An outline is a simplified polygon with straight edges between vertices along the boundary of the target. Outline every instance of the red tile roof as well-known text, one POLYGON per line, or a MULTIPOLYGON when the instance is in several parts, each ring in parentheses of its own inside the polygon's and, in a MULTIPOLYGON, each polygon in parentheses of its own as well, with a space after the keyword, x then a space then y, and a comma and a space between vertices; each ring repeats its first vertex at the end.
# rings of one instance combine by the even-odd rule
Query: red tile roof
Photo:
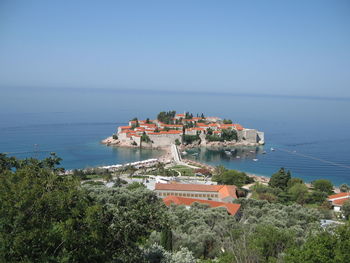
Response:
POLYGON ((213 185, 191 184, 168 184, 156 183, 155 188, 155 190, 164 190, 181 191, 185 191, 206 192, 218 192, 221 199, 228 197, 230 197, 237 198, 236 191, 236 186, 232 185, 213 185))
POLYGON ((221 124, 220 127, 223 128, 229 128, 234 127, 234 124, 221 124))
POLYGON ((346 197, 350 198, 350 193, 340 193, 336 194, 328 196, 328 198, 329 200, 341 198, 348 198, 346 197))
POLYGON ((350 198, 341 198, 343 199, 339 199, 332 201, 333 205, 342 206, 346 201, 350 201, 350 198))
POLYGON ((234 124, 234 127, 239 131, 243 130, 243 126, 242 126, 239 124, 234 124))
POLYGON ((232 215, 235 215, 238 211, 240 209, 240 205, 238 204, 219 202, 215 201, 198 199, 183 197, 172 196, 168 196, 163 199, 163 201, 168 207, 172 204, 189 206, 196 202, 209 205, 211 208, 220 207, 224 207, 226 208, 228 213, 232 215))
POLYGON ((209 127, 209 125, 204 123, 197 122, 196 125, 196 126, 205 127, 209 127))
POLYGON ((182 131, 178 130, 171 130, 167 131, 161 131, 157 133, 158 132, 151 132, 147 134, 151 135, 155 135, 170 134, 182 134, 182 131))
POLYGON ((161 126, 166 127, 174 127, 181 128, 184 126, 182 125, 168 124, 161 124, 161 126))
POLYGON ((184 114, 176 114, 177 117, 184 117, 186 115, 184 114))
POLYGON ((120 126, 119 128, 123 129, 121 130, 126 129, 131 129, 133 127, 129 126, 120 126))
POLYGON ((144 123, 139 125, 142 127, 144 126, 147 127, 156 127, 156 125, 154 124, 150 124, 144 123))

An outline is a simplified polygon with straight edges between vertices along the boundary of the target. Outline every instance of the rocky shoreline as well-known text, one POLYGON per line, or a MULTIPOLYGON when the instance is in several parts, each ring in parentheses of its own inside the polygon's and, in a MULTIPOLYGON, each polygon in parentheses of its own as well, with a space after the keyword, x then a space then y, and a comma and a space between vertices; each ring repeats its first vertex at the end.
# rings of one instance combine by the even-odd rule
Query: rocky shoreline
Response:
MULTIPOLYGON (((199 147, 216 147, 221 148, 219 147, 238 146, 259 146, 262 144, 242 141, 238 142, 234 141, 226 141, 222 142, 219 141, 196 143, 184 145, 183 144, 178 147, 182 150, 199 147)), ((135 145, 131 145, 117 139, 113 139, 113 136, 110 136, 100 142, 103 144, 105 144, 108 146, 115 146, 124 147, 135 148, 139 147, 143 148, 164 149, 165 149, 171 146, 160 147, 153 147, 151 143, 142 143, 142 146, 135 145)))

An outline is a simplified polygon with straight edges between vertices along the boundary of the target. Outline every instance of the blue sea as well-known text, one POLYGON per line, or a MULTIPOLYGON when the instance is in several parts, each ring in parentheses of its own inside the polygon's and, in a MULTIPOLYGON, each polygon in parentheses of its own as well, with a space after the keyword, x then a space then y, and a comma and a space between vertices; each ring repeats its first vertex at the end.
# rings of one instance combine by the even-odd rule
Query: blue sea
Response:
POLYGON ((33 157, 44 158, 54 151, 63 159, 62 164, 66 169, 81 168, 111 164, 119 164, 161 156, 161 152, 153 150, 110 147, 100 144, 101 140, 115 132, 117 126, 126 124, 132 117, 147 118, 154 118, 159 111, 168 110, 185 111, 230 119, 248 128, 254 128, 265 132, 266 145, 259 147, 249 147, 229 148, 234 154, 228 155, 221 149, 193 149, 187 157, 215 165, 221 164, 227 167, 261 175, 270 176, 281 167, 289 169, 293 176, 302 178, 308 182, 321 178, 329 179, 336 185, 344 183, 350 184, 350 117, 350 100, 341 98, 305 97, 223 93, 168 92, 93 88, 89 89, 47 88, 1 88, 0 120, 0 151, 19 158, 33 157))

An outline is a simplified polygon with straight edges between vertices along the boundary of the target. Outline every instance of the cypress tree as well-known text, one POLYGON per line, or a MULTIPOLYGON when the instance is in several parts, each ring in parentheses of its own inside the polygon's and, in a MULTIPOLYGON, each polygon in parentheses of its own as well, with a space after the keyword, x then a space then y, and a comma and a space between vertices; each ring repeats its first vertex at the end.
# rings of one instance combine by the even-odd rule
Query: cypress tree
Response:
POLYGON ((172 251, 172 240, 173 236, 171 228, 168 225, 161 233, 161 241, 160 239, 161 246, 162 246, 168 251, 172 251))

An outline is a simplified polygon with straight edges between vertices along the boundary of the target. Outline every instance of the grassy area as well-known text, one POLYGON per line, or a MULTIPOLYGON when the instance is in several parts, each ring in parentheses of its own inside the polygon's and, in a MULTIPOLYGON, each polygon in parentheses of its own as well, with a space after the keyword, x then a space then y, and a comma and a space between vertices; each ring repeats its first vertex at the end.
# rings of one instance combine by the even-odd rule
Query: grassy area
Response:
POLYGON ((182 176, 195 176, 195 174, 194 169, 191 168, 186 166, 180 165, 176 165, 172 167, 171 168, 171 169, 176 171, 180 172, 182 176))

